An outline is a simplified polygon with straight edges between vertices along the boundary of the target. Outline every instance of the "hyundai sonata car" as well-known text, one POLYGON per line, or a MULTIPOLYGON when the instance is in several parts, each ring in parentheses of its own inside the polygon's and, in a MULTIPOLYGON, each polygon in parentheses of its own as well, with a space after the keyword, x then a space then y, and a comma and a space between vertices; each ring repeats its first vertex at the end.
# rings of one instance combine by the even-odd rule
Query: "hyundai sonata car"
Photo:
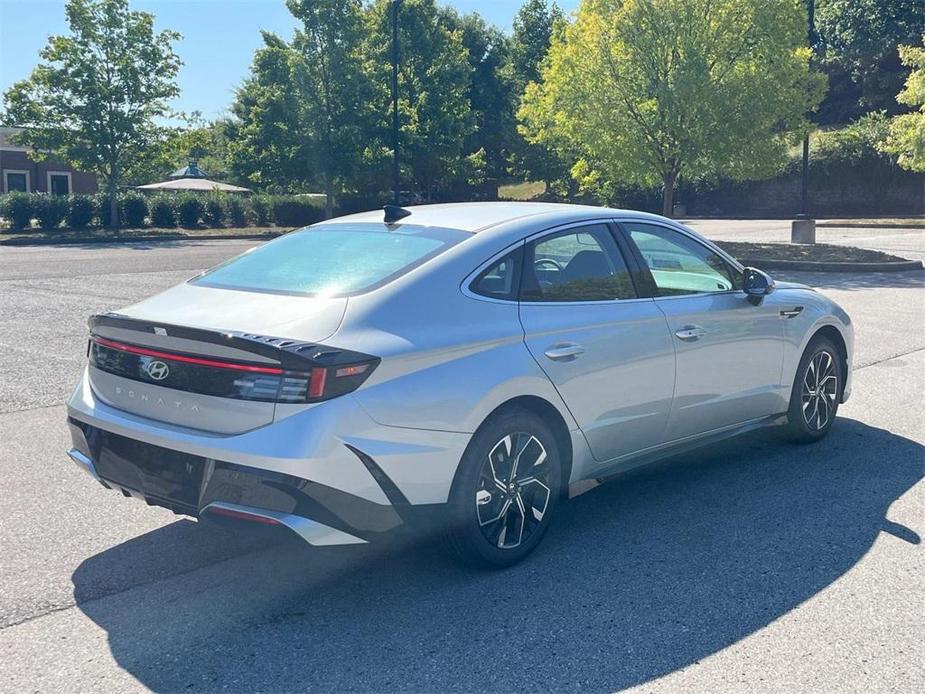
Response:
POLYGON ((400 529, 438 529, 458 556, 486 566, 506 566, 523 558, 541 542, 560 501, 631 468, 764 425, 779 425, 798 442, 824 438, 850 391, 853 331, 848 315, 835 303, 803 285, 780 282, 740 263, 697 233, 669 219, 633 211, 541 203, 471 203, 388 208, 319 223, 260 246, 139 303, 89 319, 88 367, 69 401, 70 457, 106 487, 188 516, 283 526, 315 546, 367 543, 400 529))

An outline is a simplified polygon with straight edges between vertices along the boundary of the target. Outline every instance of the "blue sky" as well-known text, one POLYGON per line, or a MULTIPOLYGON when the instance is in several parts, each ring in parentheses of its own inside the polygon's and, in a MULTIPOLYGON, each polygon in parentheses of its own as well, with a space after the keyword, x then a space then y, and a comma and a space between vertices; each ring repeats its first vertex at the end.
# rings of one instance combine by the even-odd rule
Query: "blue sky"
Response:
MULTIPOLYGON (((184 39, 175 47, 184 63, 179 78, 182 95, 172 106, 183 111, 199 110, 209 118, 221 115, 231 102, 234 90, 246 74, 254 51, 260 44, 260 30, 265 29, 288 36, 294 24, 282 0, 132 0, 132 7, 153 13, 159 28, 171 28, 183 33, 184 39)), ((38 60, 38 55, 50 34, 65 33, 64 0, 0 0, 0 92, 4 91, 14 82, 27 77, 38 60)), ((443 0, 463 12, 477 11, 491 23, 508 31, 522 0, 443 0)), ((560 7, 571 11, 579 0, 557 0, 560 7)))

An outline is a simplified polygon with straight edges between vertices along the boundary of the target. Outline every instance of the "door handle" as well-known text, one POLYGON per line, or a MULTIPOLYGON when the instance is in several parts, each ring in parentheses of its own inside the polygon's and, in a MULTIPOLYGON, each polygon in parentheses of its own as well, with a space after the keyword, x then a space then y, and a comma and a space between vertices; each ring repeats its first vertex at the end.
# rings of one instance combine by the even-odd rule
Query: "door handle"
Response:
POLYGON ((547 358, 554 361, 572 361, 585 352, 585 348, 579 344, 571 343, 558 343, 546 349, 544 353, 547 358))
POLYGON ((707 331, 700 326, 694 325, 688 325, 674 332, 676 336, 683 341, 695 341, 706 334, 707 331))

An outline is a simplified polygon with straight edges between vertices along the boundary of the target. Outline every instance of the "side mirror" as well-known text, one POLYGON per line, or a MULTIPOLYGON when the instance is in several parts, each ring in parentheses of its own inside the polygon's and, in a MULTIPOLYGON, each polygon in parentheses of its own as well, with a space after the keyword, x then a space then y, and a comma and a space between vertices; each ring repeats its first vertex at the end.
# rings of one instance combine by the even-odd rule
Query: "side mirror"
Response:
POLYGON ((744 271, 743 289, 747 295, 750 302, 755 305, 760 304, 764 297, 774 291, 775 287, 774 281, 769 275, 762 271, 748 266, 744 271))

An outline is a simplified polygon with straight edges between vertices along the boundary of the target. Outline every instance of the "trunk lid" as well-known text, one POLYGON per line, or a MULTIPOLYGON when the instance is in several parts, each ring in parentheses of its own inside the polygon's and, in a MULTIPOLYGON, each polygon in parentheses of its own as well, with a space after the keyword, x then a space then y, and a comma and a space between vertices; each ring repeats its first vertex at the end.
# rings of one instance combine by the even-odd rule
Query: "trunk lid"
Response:
POLYGON ((220 434, 238 434, 273 422, 277 402, 296 402, 307 393, 310 375, 329 352, 318 344, 338 330, 348 299, 296 296, 221 289, 184 284, 117 312, 91 317, 90 382, 96 395, 108 405, 150 419, 220 434))

